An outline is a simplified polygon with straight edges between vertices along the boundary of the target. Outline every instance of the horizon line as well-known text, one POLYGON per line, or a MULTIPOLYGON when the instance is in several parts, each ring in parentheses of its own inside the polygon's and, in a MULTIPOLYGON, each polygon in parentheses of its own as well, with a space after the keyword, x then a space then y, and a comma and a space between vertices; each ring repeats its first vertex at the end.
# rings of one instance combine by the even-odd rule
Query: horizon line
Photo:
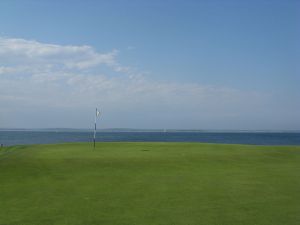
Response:
MULTIPOLYGON (((203 132, 300 132, 300 129, 190 129, 186 128, 182 129, 174 128, 99 128, 98 131, 122 131, 124 132, 128 131, 132 131, 143 132, 141 131, 163 132, 182 131, 182 132, 186 131, 203 132)), ((0 131, 91 131, 94 129, 92 128, 57 128, 53 127, 55 128, 0 128, 0 131)))

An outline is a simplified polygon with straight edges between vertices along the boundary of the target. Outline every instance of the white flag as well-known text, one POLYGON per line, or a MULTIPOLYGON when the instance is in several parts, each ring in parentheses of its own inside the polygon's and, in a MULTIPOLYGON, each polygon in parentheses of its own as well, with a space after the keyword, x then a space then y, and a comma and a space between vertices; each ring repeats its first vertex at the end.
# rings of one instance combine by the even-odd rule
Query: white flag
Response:
POLYGON ((100 114, 100 111, 98 109, 96 114, 97 118, 100 114))

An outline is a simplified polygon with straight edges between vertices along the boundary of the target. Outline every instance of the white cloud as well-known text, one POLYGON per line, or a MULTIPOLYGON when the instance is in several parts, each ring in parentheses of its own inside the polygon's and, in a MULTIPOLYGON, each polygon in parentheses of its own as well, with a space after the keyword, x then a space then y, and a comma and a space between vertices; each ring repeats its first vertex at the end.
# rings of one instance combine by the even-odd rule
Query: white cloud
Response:
POLYGON ((51 112, 67 111, 66 116, 62 113, 59 121, 54 122, 51 113, 45 113, 42 121, 29 120, 22 126, 53 126, 68 127, 88 126, 89 124, 78 122, 78 118, 87 117, 88 111, 96 106, 100 106, 110 113, 103 122, 105 127, 144 127, 165 126, 172 127, 168 125, 163 125, 163 121, 168 121, 180 128, 183 119, 188 126, 195 128, 202 128, 208 121, 216 119, 237 117, 242 114, 249 115, 249 110, 261 107, 267 97, 261 94, 250 92, 244 92, 230 88, 218 87, 201 85, 196 83, 162 82, 152 80, 141 73, 130 67, 121 65, 118 61, 118 50, 113 50, 107 53, 100 53, 90 46, 67 46, 41 43, 36 41, 20 39, 0 38, 0 127, 20 126, 14 118, 17 112, 27 112, 32 116, 44 110, 51 112), (77 115, 77 120, 69 120, 68 114, 77 115), (109 68, 105 73, 101 70, 102 66, 109 68), (155 119, 157 124, 150 122, 155 119))
POLYGON ((20 39, 0 38, 0 56, 2 60, 2 63, 12 64, 15 63, 28 65, 26 64, 56 64, 53 66, 58 66, 60 65, 69 68, 83 69, 98 66, 102 64, 115 68, 118 66, 114 58, 118 55, 118 51, 114 50, 108 53, 101 54, 97 52, 90 46, 71 46, 73 45, 66 46, 51 44, 46 44, 35 41, 29 40, 20 39))

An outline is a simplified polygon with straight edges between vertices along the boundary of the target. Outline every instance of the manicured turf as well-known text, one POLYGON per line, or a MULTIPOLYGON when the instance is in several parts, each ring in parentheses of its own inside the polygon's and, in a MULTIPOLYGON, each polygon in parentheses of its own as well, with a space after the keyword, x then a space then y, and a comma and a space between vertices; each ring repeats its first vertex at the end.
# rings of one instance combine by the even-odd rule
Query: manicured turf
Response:
POLYGON ((95 150, 88 143, 72 144, 42 145, 7 147, 0 149, 0 225, 94 225, 248 225, 293 225, 300 224, 300 147, 273 147, 184 143, 98 143, 95 150))

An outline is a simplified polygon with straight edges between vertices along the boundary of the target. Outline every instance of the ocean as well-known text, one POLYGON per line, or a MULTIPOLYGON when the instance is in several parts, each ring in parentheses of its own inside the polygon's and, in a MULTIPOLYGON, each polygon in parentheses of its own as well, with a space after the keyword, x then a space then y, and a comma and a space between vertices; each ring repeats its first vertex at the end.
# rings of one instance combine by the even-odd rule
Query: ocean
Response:
MULTIPOLYGON (((107 132, 99 131, 96 140, 98 142, 191 142, 214 143, 241 144, 264 145, 300 145, 300 132, 197 132, 181 132, 177 131, 167 132, 107 132)), ((31 144, 45 144, 71 142, 92 142, 93 138, 93 132, 83 131, 85 132, 73 131, 0 131, 0 143, 4 146, 31 144)))

